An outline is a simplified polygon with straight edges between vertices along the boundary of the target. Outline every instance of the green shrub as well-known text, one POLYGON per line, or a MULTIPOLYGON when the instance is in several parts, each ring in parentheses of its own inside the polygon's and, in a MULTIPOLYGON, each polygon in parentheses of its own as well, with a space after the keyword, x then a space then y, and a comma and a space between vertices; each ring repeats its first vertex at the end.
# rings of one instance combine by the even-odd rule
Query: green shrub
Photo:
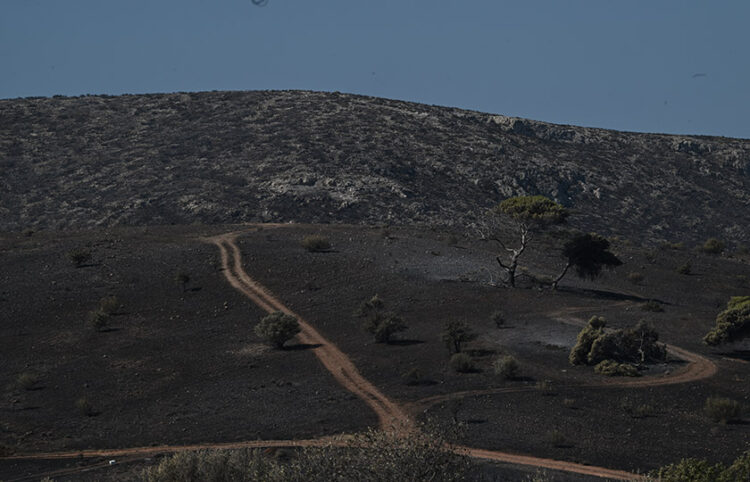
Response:
POLYGON ((477 371, 472 358, 468 355, 464 353, 458 353, 454 353, 451 357, 449 363, 452 369, 460 373, 467 373, 477 371))
POLYGON ((505 318, 503 312, 499 311, 494 311, 491 316, 491 320, 493 321, 495 325, 498 329, 503 327, 505 323, 505 318))
POLYGON ((363 326, 364 330, 373 335, 377 343, 389 343, 393 340, 393 336, 397 333, 402 332, 409 329, 403 319, 393 313, 389 312, 384 313, 376 312, 371 315, 365 322, 363 326))
POLYGON ((732 465, 725 470, 721 475, 720 482, 725 482, 744 481, 742 482, 750 481, 750 450, 749 449, 734 461, 732 465))
POLYGON ((640 306, 643 311, 654 312, 663 312, 664 310, 662 305, 658 302, 654 300, 650 300, 640 306))
POLYGON ((565 436, 561 431, 557 430, 553 430, 548 432, 544 436, 544 440, 552 446, 562 448, 566 447, 570 447, 571 445, 565 436))
POLYGON ((668 242, 663 242, 665 243, 661 243, 659 247, 664 250, 681 250, 685 249, 685 244, 682 242, 674 242, 676 243, 668 242))
POLYGON ((692 271, 692 266, 690 262, 689 261, 677 267, 676 271, 678 274, 685 275, 690 275, 692 271))
POLYGON ((81 414, 90 417, 95 415, 96 413, 92 405, 87 397, 82 397, 77 399, 74 406, 78 409, 81 414))
POLYGON ((88 312, 87 321, 90 326, 97 331, 101 331, 105 329, 111 315, 100 309, 88 312))
POLYGON ((260 322, 255 327, 255 334, 275 348, 282 349, 285 343, 301 331, 298 321, 294 316, 284 313, 280 311, 276 311, 262 318, 260 322))
POLYGON ((100 311, 101 311, 109 315, 113 315, 117 313, 117 312, 121 306, 121 304, 116 296, 109 296, 101 299, 100 302, 100 311))
POLYGON ((464 344, 476 338, 476 334, 472 332, 466 323, 462 321, 452 320, 445 324, 441 333, 441 340, 444 342, 450 353, 460 353, 464 344))
POLYGON ((554 386, 551 380, 545 380, 541 380, 536 383, 535 387, 542 395, 546 396, 550 396, 555 394, 554 386))
POLYGON ((572 365, 588 364, 588 355, 591 350, 592 343, 599 337, 604 334, 604 329, 606 322, 604 318, 595 316, 588 321, 588 325, 578 334, 576 343, 570 353, 569 360, 572 365))
POLYGON ((360 317, 366 316, 370 314, 383 308, 384 304, 383 300, 382 300, 377 293, 373 297, 366 301, 362 302, 357 311, 356 315, 360 317))
POLYGON ((71 250, 67 254, 68 258, 73 262, 76 267, 82 267, 85 263, 91 259, 92 255, 91 251, 87 249, 83 248, 79 248, 71 250))
POLYGON ((17 386, 25 390, 32 390, 36 387, 40 380, 39 375, 31 372, 23 372, 17 376, 16 381, 17 386))
POLYGON ((180 271, 175 274, 174 279, 175 282, 181 285, 183 293, 184 292, 185 292, 190 281, 190 277, 187 273, 183 272, 180 271))
POLYGON ((709 397, 706 401, 704 408, 705 413, 712 421, 724 424, 737 422, 741 421, 742 415, 742 405, 737 401, 726 398, 718 397, 709 397))
POLYGON ((330 242, 326 237, 319 235, 309 235, 302 239, 301 244, 307 251, 312 252, 324 252, 330 250, 331 246, 330 242))
POLYGON ((627 279, 630 283, 638 285, 642 283, 644 279, 644 275, 642 273, 638 272, 631 272, 627 274, 627 279))
POLYGON ((725 243, 715 238, 710 238, 702 245, 701 249, 704 253, 717 255, 722 253, 725 248, 725 243))
POLYGON ((636 367, 628 363, 621 363, 611 360, 605 360, 598 363, 594 368, 596 373, 608 376, 624 376, 635 377, 640 375, 636 367))
POLYGON ((411 386, 421 385, 425 384, 430 383, 429 379, 425 377, 421 370, 417 368, 412 368, 402 376, 405 384, 411 386))
POLYGON ((750 296, 739 296, 737 297, 732 297, 728 303, 727 309, 717 315, 715 327, 704 336, 703 341, 709 345, 717 345, 732 342, 750 335, 750 296))
POLYGON ((506 379, 511 380, 517 378, 520 368, 516 359, 512 355, 507 355, 495 360, 493 364, 494 373, 501 376, 506 379))

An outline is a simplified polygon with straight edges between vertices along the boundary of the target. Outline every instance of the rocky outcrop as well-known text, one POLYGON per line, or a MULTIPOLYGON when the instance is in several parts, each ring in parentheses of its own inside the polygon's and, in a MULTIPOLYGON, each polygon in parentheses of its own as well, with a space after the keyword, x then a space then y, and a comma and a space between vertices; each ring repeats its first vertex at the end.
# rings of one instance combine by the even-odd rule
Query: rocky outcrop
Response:
POLYGON ((470 224, 490 207, 510 195, 544 194, 577 211, 575 225, 605 234, 652 240, 698 242, 712 235, 733 242, 750 242, 750 140, 644 134, 557 125, 497 115, 345 94, 287 91, 279 92, 220 92, 0 100, 0 231, 33 228, 59 229, 120 224, 222 223, 269 221, 380 223, 470 224))

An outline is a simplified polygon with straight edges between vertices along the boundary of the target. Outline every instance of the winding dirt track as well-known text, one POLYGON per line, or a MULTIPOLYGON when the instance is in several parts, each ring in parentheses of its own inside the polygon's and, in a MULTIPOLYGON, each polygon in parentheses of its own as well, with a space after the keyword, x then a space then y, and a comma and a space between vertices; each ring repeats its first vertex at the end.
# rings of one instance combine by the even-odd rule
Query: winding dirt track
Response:
MULTIPOLYGON (((205 240, 219 247, 224 275, 230 284, 267 312, 281 311, 293 315, 299 320, 301 331, 298 336, 300 342, 316 346, 313 351, 323 365, 343 387, 355 394, 371 407, 378 416, 381 427, 413 430, 414 426, 406 410, 392 401, 361 375, 349 358, 301 317, 283 304, 265 288, 247 275, 242 265, 241 253, 235 241, 237 236, 250 229, 212 237, 205 240)), ((15 460, 64 459, 87 457, 125 458, 170 453, 188 450, 318 446, 344 443, 344 437, 326 437, 321 439, 248 441, 244 442, 146 447, 104 450, 86 450, 12 455, 1 459, 15 460)), ((638 480, 639 476, 629 472, 557 460, 468 447, 457 447, 458 451, 472 457, 520 465, 524 465, 618 480, 638 480)), ((671 345, 666 345, 671 354, 688 362, 685 368, 662 377, 610 382, 583 387, 626 386, 653 386, 692 382, 712 376, 717 370, 716 365, 705 357, 671 345)), ((486 394, 519 392, 530 389, 526 387, 508 387, 496 389, 465 391, 425 398, 410 405, 411 411, 449 399, 486 394)), ((579 326, 586 324, 581 320, 570 315, 581 308, 571 308, 552 314, 558 321, 579 326)), ((265 227, 275 227, 284 225, 265 225, 265 227)))

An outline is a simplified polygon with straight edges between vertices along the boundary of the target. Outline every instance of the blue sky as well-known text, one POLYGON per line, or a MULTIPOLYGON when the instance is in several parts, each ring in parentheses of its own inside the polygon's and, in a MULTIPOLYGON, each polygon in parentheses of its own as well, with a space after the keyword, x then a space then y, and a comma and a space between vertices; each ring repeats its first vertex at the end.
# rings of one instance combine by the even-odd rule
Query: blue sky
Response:
POLYGON ((271 0, 262 8, 247 0, 1 0, 0 5, 0 98, 35 96, 221 90, 300 89, 348 92, 484 111, 560 123, 649 132, 706 134, 750 138, 750 1, 713 2, 685 0, 643 1, 485 0, 446 1, 440 0, 271 0))

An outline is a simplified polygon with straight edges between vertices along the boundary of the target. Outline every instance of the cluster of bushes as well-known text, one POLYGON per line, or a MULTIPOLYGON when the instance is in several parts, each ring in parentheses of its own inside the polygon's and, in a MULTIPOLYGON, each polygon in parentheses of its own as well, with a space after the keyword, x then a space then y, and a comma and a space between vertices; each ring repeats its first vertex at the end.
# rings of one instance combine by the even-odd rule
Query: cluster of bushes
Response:
POLYGON ((651 475, 658 480, 662 482, 733 482, 746 481, 750 480, 750 449, 739 457, 729 466, 720 463, 716 464, 712 464, 705 460, 692 458, 684 459, 677 463, 668 465, 654 471, 651 475))
POLYGON ((750 334, 750 296, 740 296, 736 297, 732 297, 728 303, 727 308, 717 316, 715 327, 705 335, 703 339, 704 343, 713 346, 734 341, 744 337, 750 334))
POLYGON ((391 343, 394 339, 394 335, 409 329, 404 320, 393 312, 384 310, 384 303, 378 295, 374 295, 371 299, 364 302, 360 307, 357 313, 357 316, 366 318, 362 326, 363 330, 374 336, 376 343, 391 343))
POLYGON ((587 326, 579 333, 576 344, 571 351, 569 357, 570 363, 574 365, 595 365, 598 373, 609 375, 623 375, 634 376, 638 374, 635 364, 663 361, 667 358, 665 344, 658 343, 658 334, 646 322, 641 321, 633 328, 626 330, 605 331, 606 322, 604 318, 595 316, 590 319, 587 326))
POLYGON ((341 481, 431 480, 449 482, 467 480, 470 475, 471 466, 468 457, 457 452, 445 437, 432 430, 411 431, 403 433, 370 430, 345 441, 334 442, 322 447, 309 447, 290 453, 288 459, 267 457, 259 450, 215 450, 188 452, 181 452, 165 458, 157 465, 146 470, 143 478, 150 482, 162 482, 183 481, 187 482, 210 481, 218 482, 263 480, 268 482, 341 481))

